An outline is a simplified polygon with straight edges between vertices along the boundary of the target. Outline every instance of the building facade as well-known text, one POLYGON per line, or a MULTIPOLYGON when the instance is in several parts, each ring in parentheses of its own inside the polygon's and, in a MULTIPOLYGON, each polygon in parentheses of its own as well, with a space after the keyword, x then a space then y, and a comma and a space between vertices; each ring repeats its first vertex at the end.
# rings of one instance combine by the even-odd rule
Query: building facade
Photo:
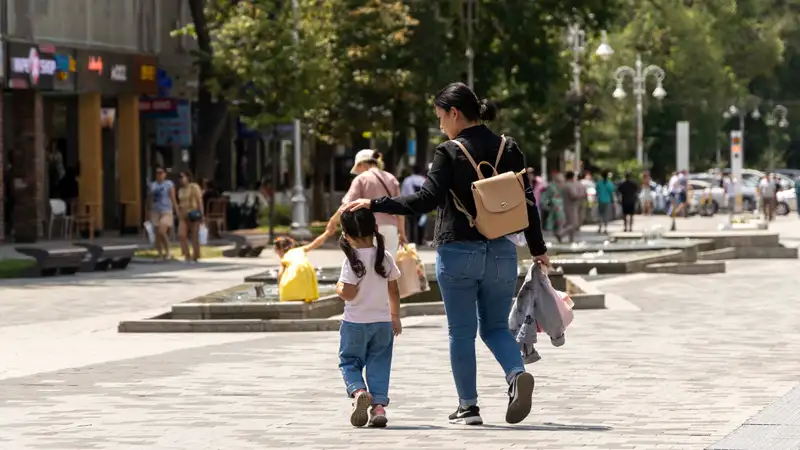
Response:
MULTIPOLYGON (((186 14, 183 0, 0 0, 2 42, 0 60, 0 76, 2 80, 2 147, 0 151, 0 180, 3 214, 0 218, 0 240, 13 234, 15 242, 33 242, 43 237, 50 212, 50 199, 62 198, 70 205, 71 213, 90 212, 98 230, 116 230, 137 229, 142 221, 147 168, 152 164, 151 148, 159 133, 159 121, 183 117, 179 103, 163 98, 164 71, 158 59, 162 49, 174 54, 182 39, 170 37, 169 31, 187 22, 176 13, 186 14)), ((191 79, 191 59, 187 48, 184 59, 162 58, 177 64, 191 79)))

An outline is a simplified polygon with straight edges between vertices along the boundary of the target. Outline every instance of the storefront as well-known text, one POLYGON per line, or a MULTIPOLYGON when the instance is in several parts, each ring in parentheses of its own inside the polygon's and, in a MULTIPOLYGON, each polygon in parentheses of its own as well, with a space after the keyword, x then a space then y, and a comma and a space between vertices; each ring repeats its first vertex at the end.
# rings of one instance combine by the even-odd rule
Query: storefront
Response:
POLYGON ((47 203, 50 198, 48 172, 51 159, 57 167, 64 167, 61 155, 51 157, 46 148, 47 142, 43 95, 50 95, 57 92, 68 93, 75 90, 75 75, 72 65, 74 61, 72 50, 58 48, 49 44, 8 43, 6 48, 7 60, 7 90, 3 97, 3 142, 6 171, 3 182, 5 186, 4 215, 6 233, 13 226, 16 242, 33 242, 42 236, 44 223, 47 217, 47 203))
MULTIPOLYGON (((7 192, 5 174, 6 176, 6 166, 5 147, 3 144, 3 127, 2 123, 3 115, 3 89, 0 87, 0 242, 5 241, 7 214, 11 212, 7 207, 6 190, 7 192)), ((0 40, 0 86, 4 86, 5 80, 5 43, 0 40)))
POLYGON ((141 223, 142 195, 140 145, 141 140, 139 110, 139 95, 153 93, 158 89, 155 83, 155 58, 144 55, 130 55, 96 51, 77 51, 79 101, 78 105, 81 171, 81 200, 93 208, 98 229, 117 229, 123 231, 138 228, 141 223))

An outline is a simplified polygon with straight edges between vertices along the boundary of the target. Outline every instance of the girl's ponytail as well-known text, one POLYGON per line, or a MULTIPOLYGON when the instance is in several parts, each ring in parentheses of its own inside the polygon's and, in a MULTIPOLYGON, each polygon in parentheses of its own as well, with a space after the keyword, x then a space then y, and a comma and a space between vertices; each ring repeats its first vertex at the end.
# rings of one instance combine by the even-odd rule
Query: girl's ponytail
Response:
POLYGON ((377 243, 377 248, 375 260, 375 271, 379 274, 384 278, 389 278, 389 273, 384 265, 385 255, 385 241, 383 236, 376 228, 375 233, 375 239, 377 243))
POLYGON ((339 239, 339 244, 341 249, 345 255, 351 267, 355 273, 358 278, 362 278, 366 273, 366 269, 362 261, 358 257, 356 250, 350 245, 343 232, 339 239))

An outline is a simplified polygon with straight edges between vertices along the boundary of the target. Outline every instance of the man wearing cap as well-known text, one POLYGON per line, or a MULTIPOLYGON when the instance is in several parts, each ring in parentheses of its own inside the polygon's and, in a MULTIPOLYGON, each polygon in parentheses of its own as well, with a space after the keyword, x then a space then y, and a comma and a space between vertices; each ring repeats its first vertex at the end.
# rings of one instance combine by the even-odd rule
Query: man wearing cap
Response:
MULTIPOLYGON (((352 201, 361 198, 377 198, 385 196, 395 197, 400 195, 400 185, 397 179, 390 173, 383 170, 382 156, 380 152, 365 148, 357 153, 350 173, 356 176, 351 183, 349 190, 342 199, 342 204, 347 204, 352 201)), ((375 213, 379 231, 384 237, 386 250, 395 257, 400 244, 407 242, 404 216, 394 216, 386 214, 375 213)), ((339 219, 338 210, 329 221, 325 232, 311 243, 303 248, 307 251, 312 250, 320 246, 331 236, 335 234, 339 219)))

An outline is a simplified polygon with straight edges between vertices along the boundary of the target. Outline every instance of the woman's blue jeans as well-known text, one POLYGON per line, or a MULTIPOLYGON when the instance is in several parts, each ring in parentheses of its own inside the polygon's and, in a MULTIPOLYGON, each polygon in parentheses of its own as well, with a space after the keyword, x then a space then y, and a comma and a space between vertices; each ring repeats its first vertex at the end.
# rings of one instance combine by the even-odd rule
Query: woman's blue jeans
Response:
POLYGON ((465 408, 477 404, 476 357, 475 340, 478 333, 504 370, 507 381, 525 370, 519 347, 508 328, 508 319, 515 293, 518 269, 516 246, 505 237, 490 241, 454 242, 440 245, 437 249, 436 274, 445 309, 448 325, 451 366, 461 406, 465 408))

